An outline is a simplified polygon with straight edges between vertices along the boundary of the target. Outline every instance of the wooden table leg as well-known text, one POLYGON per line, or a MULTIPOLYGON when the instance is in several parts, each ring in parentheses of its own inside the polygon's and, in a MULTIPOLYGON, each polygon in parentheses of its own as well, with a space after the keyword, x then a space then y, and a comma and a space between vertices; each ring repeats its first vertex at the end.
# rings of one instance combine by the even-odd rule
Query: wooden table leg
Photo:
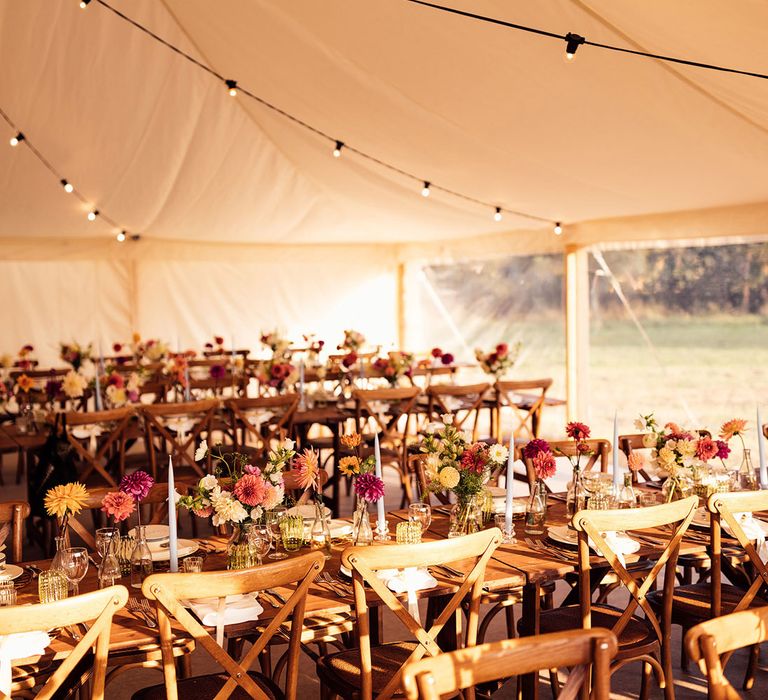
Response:
MULTIPOLYGON (((540 634, 539 619, 540 615, 541 593, 539 581, 527 583, 523 588, 521 631, 523 636, 531 636, 540 634)), ((538 674, 527 674, 522 677, 522 695, 525 700, 538 700, 538 674)))

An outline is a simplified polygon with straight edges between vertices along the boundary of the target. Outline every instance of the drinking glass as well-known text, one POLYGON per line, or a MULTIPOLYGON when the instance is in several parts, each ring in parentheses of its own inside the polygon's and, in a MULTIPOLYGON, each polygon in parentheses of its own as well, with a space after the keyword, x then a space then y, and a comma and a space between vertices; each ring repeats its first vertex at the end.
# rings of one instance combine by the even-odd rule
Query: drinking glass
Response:
MULTIPOLYGON (((283 545, 287 552, 297 551, 303 545, 304 537, 304 519, 300 516, 287 516, 280 519, 279 524, 283 545)), ((282 554, 282 557, 287 557, 287 554, 282 554)))
POLYGON ((85 576, 89 566, 87 550, 82 547, 72 547, 63 550, 62 567, 65 575, 73 590, 73 595, 79 595, 79 583, 85 576))
POLYGON ((422 529, 421 521, 409 520, 410 521, 398 523, 396 527, 396 542, 399 544, 417 544, 421 543, 422 529))
POLYGON ((4 579, 0 579, 0 607, 16 605, 16 589, 12 580, 3 578, 4 579))
POLYGON ((279 551, 281 536, 281 521, 287 517, 287 508, 284 506, 277 506, 267 513, 267 521, 270 529, 272 542, 274 543, 275 551, 269 555, 269 559, 283 559, 289 556, 285 553, 279 551))
POLYGON ((262 564, 264 556, 269 552, 271 545, 271 537, 269 528, 263 526, 255 525, 248 531, 247 543, 252 553, 256 556, 258 565, 262 564))
POLYGON ((418 502, 409 504, 409 520, 412 522, 418 522, 421 524, 422 532, 426 532, 431 524, 432 517, 431 506, 425 503, 418 502))
POLYGON ((203 566, 203 557, 197 556, 189 556, 184 559, 182 563, 183 571, 186 573, 198 573, 202 572, 203 566))
POLYGON ((38 590, 40 603, 46 603, 66 599, 68 591, 68 583, 66 578, 61 569, 52 569, 54 570, 44 571, 39 574, 38 581, 38 590))
POLYGON ((98 528, 95 533, 95 543, 97 551, 103 561, 104 557, 105 557, 110 544, 114 538, 118 536, 118 529, 114 527, 98 528))

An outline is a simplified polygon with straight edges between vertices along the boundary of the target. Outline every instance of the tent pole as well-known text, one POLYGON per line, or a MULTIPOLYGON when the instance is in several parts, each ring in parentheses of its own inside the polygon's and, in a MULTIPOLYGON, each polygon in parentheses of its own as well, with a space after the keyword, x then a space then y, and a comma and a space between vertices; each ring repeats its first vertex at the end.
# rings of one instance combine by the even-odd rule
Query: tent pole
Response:
POLYGON ((567 414, 569 420, 586 420, 589 361, 589 299, 588 250, 583 247, 570 245, 565 247, 565 290, 566 322, 566 362, 567 414))
POLYGON ((396 296, 397 332, 398 350, 405 350, 406 323, 405 312, 405 263, 399 262, 397 268, 396 296))

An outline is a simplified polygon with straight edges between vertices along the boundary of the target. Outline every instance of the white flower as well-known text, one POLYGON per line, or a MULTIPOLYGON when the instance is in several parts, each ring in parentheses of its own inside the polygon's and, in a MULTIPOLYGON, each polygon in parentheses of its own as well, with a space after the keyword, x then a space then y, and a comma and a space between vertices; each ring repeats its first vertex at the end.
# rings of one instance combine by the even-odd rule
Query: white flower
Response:
POLYGON ((646 425, 644 420, 640 418, 634 420, 634 428, 638 431, 645 431, 646 429, 646 425))
POLYGON ((467 431, 463 431, 462 433, 462 437, 464 441, 468 444, 471 444, 473 441, 471 432, 467 431))
POLYGON ((279 472, 275 472, 269 475, 269 477, 270 481, 274 484, 282 484, 282 474, 279 472))
POLYGON ((509 451, 507 447, 501 444, 495 444, 490 447, 489 452, 489 456, 492 461, 499 464, 504 464, 507 460, 509 455, 509 451))
POLYGON ((73 370, 70 370, 64 378, 62 384, 62 389, 68 398, 78 398, 82 396, 87 385, 87 382, 85 378, 73 370))
POLYGON ((643 446, 646 448, 650 448, 655 446, 656 442, 656 436, 652 433, 646 433, 643 437, 643 446))
POLYGON ((424 427, 424 432, 428 434, 433 434, 438 431, 445 427, 443 424, 438 422, 430 422, 424 427))
POLYGON ((291 439, 286 438, 282 443, 282 447, 286 450, 293 450, 295 446, 295 441, 291 439))
POLYGON ((194 457, 195 461, 199 461, 205 457, 208 451, 207 440, 203 439, 198 448, 196 449, 194 457))
POLYGON ((263 509, 261 506, 257 506, 252 509, 250 514, 251 520, 255 522, 261 519, 263 513, 263 509))
POLYGON ((210 474, 202 478, 199 483, 200 488, 210 491, 212 491, 218 486, 218 482, 215 476, 210 474))
POLYGON ((248 512, 240 502, 233 498, 231 493, 226 491, 222 491, 215 496, 211 493, 211 502, 215 512, 212 520, 213 526, 219 526, 228 522, 240 523, 248 517, 248 512))
POLYGON ((449 425, 453 424, 454 418, 453 414, 449 413, 446 413, 441 415, 441 419, 445 425, 449 425))

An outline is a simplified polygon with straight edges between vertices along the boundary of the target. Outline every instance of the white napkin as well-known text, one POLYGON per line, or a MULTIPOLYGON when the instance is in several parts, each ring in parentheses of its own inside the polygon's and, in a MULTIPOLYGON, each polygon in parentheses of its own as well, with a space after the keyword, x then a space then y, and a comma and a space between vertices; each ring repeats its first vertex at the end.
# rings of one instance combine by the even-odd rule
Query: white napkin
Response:
POLYGON ((72 429, 72 435, 78 439, 89 439, 89 452, 95 455, 98 447, 97 438, 102 435, 102 429, 100 425, 96 424, 89 425, 79 426, 72 429))
MULTIPOLYGON (((768 544, 766 541, 766 525, 761 521, 754 518, 752 512, 741 512, 734 513, 734 517, 740 525, 748 539, 753 540, 758 555, 763 562, 768 561, 768 544)), ((723 521, 723 529, 729 534, 734 536, 727 522, 723 521)))
POLYGON ((464 405, 461 399, 457 397, 451 396, 446 396, 442 398, 442 402, 448 412, 452 413, 460 409, 464 405))
MULTIPOLYGON (((622 566, 626 567, 624 555, 637 552, 640 548, 640 543, 626 535, 626 533, 618 531, 607 531, 601 533, 609 547, 616 553, 617 557, 622 566)), ((594 542, 589 538, 589 546, 597 552, 594 542)))
POLYGON ((248 421, 253 427, 258 428, 264 423, 270 420, 275 414, 270 411, 256 411, 248 414, 247 419, 248 421))
POLYGON ((17 633, 0 637, 0 691, 10 697, 12 681, 12 660, 24 658, 43 654, 51 640, 47 633, 40 631, 17 633))
MULTIPOLYGON (((258 619, 259 615, 263 612, 263 608, 259 603, 255 596, 251 595, 235 595, 226 597, 223 615, 223 625, 230 625, 258 619)), ((191 607, 204 626, 212 626, 218 624, 219 598, 203 598, 189 601, 191 607)))
MULTIPOLYGON (((409 567, 397 572, 387 580, 387 587, 395 593, 400 593, 407 592, 408 608, 410 614, 416 621, 420 623, 418 603, 415 593, 417 591, 432 588, 438 585, 437 580, 431 575, 427 569, 421 569, 414 567, 409 567)), ((382 572, 378 572, 380 577, 382 572)))

